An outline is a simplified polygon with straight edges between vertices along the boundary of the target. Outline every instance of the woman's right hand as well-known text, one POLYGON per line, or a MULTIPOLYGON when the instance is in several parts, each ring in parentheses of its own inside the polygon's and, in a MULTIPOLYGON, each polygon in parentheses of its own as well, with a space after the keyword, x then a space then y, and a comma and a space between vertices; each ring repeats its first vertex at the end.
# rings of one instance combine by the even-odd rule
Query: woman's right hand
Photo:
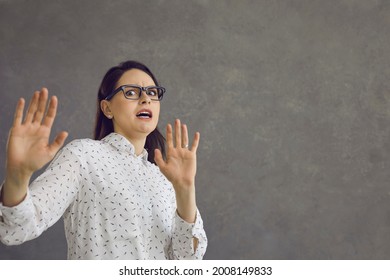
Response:
POLYGON ((16 109, 12 128, 10 130, 7 147, 6 178, 4 188, 3 201, 4 205, 8 197, 18 200, 25 198, 23 197, 16 199, 18 195, 12 197, 12 194, 21 192, 25 194, 30 178, 34 172, 41 168, 52 159, 58 151, 63 145, 68 134, 64 131, 59 133, 50 145, 49 140, 52 125, 56 115, 58 101, 55 96, 51 97, 46 113, 46 109, 48 100, 48 91, 45 87, 40 92, 36 91, 31 100, 24 120, 22 121, 25 102, 23 98, 19 99, 16 109))

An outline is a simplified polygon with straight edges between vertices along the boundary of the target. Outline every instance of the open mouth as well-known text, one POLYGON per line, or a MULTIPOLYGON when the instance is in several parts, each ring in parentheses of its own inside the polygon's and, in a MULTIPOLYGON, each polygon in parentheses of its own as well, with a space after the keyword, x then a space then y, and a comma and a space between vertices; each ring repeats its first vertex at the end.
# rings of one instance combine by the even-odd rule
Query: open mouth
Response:
POLYGON ((152 112, 150 110, 144 109, 140 111, 136 114, 137 119, 138 118, 145 119, 151 119, 152 117, 152 112))

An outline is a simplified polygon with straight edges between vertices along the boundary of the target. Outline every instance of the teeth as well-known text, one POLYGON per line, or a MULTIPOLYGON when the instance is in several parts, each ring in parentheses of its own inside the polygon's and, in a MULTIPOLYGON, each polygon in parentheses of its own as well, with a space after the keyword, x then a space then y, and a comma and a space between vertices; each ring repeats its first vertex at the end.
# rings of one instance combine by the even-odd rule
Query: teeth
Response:
POLYGON ((151 116, 151 114, 149 112, 145 111, 139 113, 138 112, 137 117, 142 118, 150 118, 151 116))

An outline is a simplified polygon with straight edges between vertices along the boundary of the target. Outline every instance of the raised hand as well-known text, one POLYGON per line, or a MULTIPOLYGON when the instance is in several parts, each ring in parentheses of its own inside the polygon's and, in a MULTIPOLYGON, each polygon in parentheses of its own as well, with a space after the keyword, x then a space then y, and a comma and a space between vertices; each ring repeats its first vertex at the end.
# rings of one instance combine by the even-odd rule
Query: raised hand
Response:
POLYGON ((56 115, 57 105, 58 101, 54 95, 51 99, 46 114, 45 114, 48 98, 48 91, 44 87, 40 92, 36 90, 30 102, 25 119, 22 122, 25 100, 21 98, 18 102, 12 127, 9 134, 7 149, 7 174, 17 174, 31 176, 31 174, 42 167, 51 160, 63 144, 67 136, 67 132, 62 132, 57 135, 53 143, 49 144, 49 139, 52 126, 56 115))
MULTIPOLYGON (((188 148, 189 144, 188 139, 188 131, 186 125, 181 125, 180 120, 175 120, 175 146, 173 140, 172 126, 168 123, 166 133, 168 148, 166 161, 163 160, 160 150, 156 149, 155 152, 155 160, 161 171, 172 184, 175 190, 176 195, 177 211, 180 217, 190 223, 194 222, 196 218, 195 182, 196 168, 196 153, 200 138, 199 131, 195 134, 191 149, 188 148)), ((196 248, 196 241, 194 241, 195 246, 196 248)))
POLYGON ((27 190, 28 182, 33 173, 42 167, 52 159, 63 144, 68 134, 64 132, 59 133, 51 144, 49 142, 50 133, 56 114, 58 101, 55 96, 51 97, 46 113, 48 97, 48 91, 45 87, 40 91, 36 91, 31 100, 24 121, 23 114, 25 102, 23 98, 19 99, 16 109, 12 128, 10 130, 7 146, 6 177, 2 198, 4 205, 9 206, 15 205, 22 200, 27 190))
POLYGON ((166 134, 168 148, 166 161, 163 160, 160 150, 155 150, 155 160, 161 171, 173 185, 176 191, 181 191, 194 187, 196 171, 196 153, 200 138, 199 131, 195 134, 191 149, 189 149, 188 134, 187 125, 181 125, 180 120, 175 120, 175 144, 174 146, 172 127, 170 124, 167 125, 166 134))

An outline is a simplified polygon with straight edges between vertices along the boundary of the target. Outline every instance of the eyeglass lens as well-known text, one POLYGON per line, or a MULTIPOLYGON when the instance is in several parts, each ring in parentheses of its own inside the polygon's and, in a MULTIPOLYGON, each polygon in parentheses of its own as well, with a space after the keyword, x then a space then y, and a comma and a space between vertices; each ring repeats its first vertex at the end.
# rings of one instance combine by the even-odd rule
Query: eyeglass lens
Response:
MULTIPOLYGON (((126 98, 129 99, 139 99, 141 96, 142 92, 142 88, 134 86, 123 86, 123 88, 122 88, 126 98)), ((163 94, 163 90, 161 88, 157 87, 146 88, 146 93, 152 101, 153 100, 159 100, 161 99, 163 94)))

